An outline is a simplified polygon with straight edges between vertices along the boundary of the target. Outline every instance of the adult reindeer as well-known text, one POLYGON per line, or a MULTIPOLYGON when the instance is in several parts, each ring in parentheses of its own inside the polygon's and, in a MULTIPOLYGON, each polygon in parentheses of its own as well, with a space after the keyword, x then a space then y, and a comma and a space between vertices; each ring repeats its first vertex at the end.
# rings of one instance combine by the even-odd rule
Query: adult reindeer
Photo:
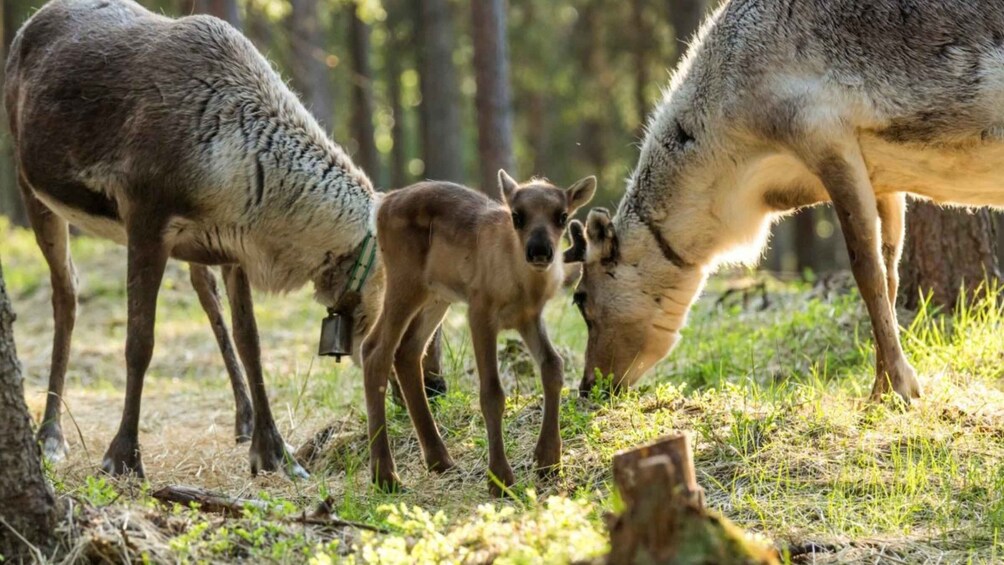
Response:
POLYGON ((764 246, 771 221, 799 207, 831 201, 841 222, 855 277, 872 322, 876 347, 876 377, 871 396, 893 391, 908 402, 921 393, 914 371, 901 349, 894 307, 907 192, 944 204, 1004 206, 1004 3, 967 0, 734 0, 723 4, 703 27, 649 123, 639 162, 615 217, 594 210, 587 221, 588 260, 575 298, 590 328, 582 390, 593 387, 597 374, 614 374, 615 385, 630 385, 674 347, 691 305, 711 271, 721 263, 755 260, 764 246))
MULTIPOLYGON (((282 469, 293 476, 306 474, 291 457, 271 415, 263 379, 251 287, 283 293, 313 281, 318 302, 331 308, 340 302, 350 270, 362 254, 375 195, 369 180, 325 133, 246 38, 221 20, 201 15, 174 20, 151 13, 130 0, 52 0, 18 31, 7 64, 5 102, 14 139, 19 176, 41 244, 57 251, 45 254, 60 279, 72 272, 66 247, 66 221, 127 246, 128 312, 126 350, 127 383, 125 408, 119 429, 101 464, 109 474, 143 473, 137 436, 143 380, 153 351, 156 299, 167 259, 171 257, 201 265, 222 264, 230 302, 236 346, 247 373, 254 413, 250 451, 251 471, 282 469)), ((351 313, 356 321, 353 357, 358 360, 362 337, 375 318, 383 288, 382 270, 376 265, 351 313)), ((62 300, 75 301, 72 283, 62 290, 62 300)))

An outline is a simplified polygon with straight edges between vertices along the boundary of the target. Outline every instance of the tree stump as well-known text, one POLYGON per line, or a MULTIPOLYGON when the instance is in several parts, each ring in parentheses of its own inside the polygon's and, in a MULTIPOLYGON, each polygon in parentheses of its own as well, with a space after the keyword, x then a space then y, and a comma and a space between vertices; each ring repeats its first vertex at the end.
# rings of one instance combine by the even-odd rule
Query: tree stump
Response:
POLYGON ((704 490, 697 483, 689 437, 684 434, 677 434, 636 449, 619 453, 613 460, 613 476, 625 505, 625 512, 610 520, 611 550, 607 560, 610 565, 671 563, 678 564, 773 564, 779 562, 777 552, 751 539, 740 529, 723 517, 704 509, 704 490))

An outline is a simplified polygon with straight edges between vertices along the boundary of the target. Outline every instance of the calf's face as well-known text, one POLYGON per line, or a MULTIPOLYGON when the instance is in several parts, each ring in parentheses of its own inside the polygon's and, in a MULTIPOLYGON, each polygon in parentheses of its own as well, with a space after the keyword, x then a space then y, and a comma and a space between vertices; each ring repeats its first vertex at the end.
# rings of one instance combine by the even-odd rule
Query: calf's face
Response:
POLYGON ((564 190, 544 181, 535 180, 521 186, 504 171, 499 170, 499 187, 505 201, 511 211, 513 226, 518 236, 525 259, 534 269, 542 271, 548 269, 558 256, 561 237, 572 214, 591 199, 596 190, 596 178, 591 176, 580 180, 564 190))

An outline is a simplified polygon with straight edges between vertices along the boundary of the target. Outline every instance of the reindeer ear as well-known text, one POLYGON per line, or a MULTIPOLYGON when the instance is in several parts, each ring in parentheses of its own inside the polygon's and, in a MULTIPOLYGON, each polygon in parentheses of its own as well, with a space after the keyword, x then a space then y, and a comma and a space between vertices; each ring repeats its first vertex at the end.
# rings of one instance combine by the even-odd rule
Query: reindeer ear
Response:
POLYGON ((586 230, 589 248, 596 251, 596 256, 604 263, 616 262, 618 256, 618 241, 610 213, 606 208, 596 208, 591 210, 587 218, 587 225, 586 230))
POLYGON ((592 199, 597 187, 597 180, 595 176, 589 176, 578 181, 565 190, 569 214, 574 213, 577 209, 586 204, 592 199))
POLYGON ((498 180, 500 192, 502 194, 503 200, 507 204, 511 202, 512 197, 518 188, 518 183, 503 169, 498 170, 498 180))
POLYGON ((569 225, 568 234, 572 246, 564 252, 563 259, 564 264, 571 263, 584 262, 587 248, 587 244, 582 223, 577 220, 572 220, 569 225))

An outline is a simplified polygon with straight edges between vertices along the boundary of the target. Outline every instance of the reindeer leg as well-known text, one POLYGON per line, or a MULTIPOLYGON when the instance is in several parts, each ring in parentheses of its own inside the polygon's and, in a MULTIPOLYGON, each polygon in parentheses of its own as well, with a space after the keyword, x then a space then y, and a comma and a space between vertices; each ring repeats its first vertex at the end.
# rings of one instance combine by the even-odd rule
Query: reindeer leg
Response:
POLYGON ((422 363, 424 379, 424 386, 427 397, 432 399, 446 394, 448 387, 441 368, 442 356, 442 332, 441 327, 437 327, 433 335, 426 348, 424 357, 422 363))
POLYGON ((895 314, 888 296, 889 282, 880 251, 880 239, 877 204, 860 151, 856 148, 843 154, 833 154, 818 161, 818 173, 832 200, 843 230, 854 276, 871 318, 876 345, 877 364, 876 369, 877 376, 872 391, 872 398, 876 400, 891 389, 907 402, 920 396, 920 388, 916 380, 915 371, 906 359, 901 348, 895 314))
POLYGON ((233 391, 236 409, 235 436, 237 443, 243 443, 251 440, 254 414, 244 375, 243 368, 237 358, 232 340, 224 317, 216 278, 211 269, 204 265, 190 262, 190 277, 202 307, 208 317, 227 370, 233 391))
POLYGON ((544 395, 544 410, 541 430, 535 450, 535 459, 539 476, 546 476, 554 474, 560 466, 561 452, 561 442, 559 424, 560 398, 564 372, 562 359, 549 340, 543 320, 540 316, 521 329, 520 333, 531 352, 540 369, 544 395))
POLYGON ((250 285, 246 274, 240 266, 225 266, 223 272, 230 306, 236 346, 247 373, 255 416, 250 449, 250 463, 252 474, 256 476, 259 471, 275 471, 282 470, 291 478, 307 478, 308 474, 291 455, 292 450, 284 441, 276 426, 270 408, 263 377, 259 336, 253 309, 253 303, 250 285))
POLYGON ((401 483, 397 474, 386 430, 386 419, 385 402, 388 379, 391 371, 395 352, 412 319, 422 307, 426 298, 424 289, 413 285, 394 286, 394 279, 388 271, 384 302, 379 318, 362 345, 364 380, 370 448, 370 461, 372 481, 380 489, 392 492, 401 490, 401 483))
POLYGON ((507 487, 515 484, 515 478, 505 453, 502 427, 505 403, 505 396, 498 374, 496 343, 498 331, 493 309, 488 305, 471 300, 469 315, 472 339, 480 381, 480 403, 486 426, 489 448, 489 469, 495 480, 489 479, 489 492, 495 496, 502 496, 505 492, 496 481, 507 487))
POLYGON ((54 323, 54 335, 51 357, 48 392, 43 419, 38 432, 38 440, 42 445, 43 455, 54 462, 65 458, 68 447, 61 428, 61 406, 77 306, 77 277, 70 253, 67 222, 55 214, 37 199, 22 179, 20 183, 29 220, 35 234, 36 241, 49 267, 52 292, 52 303, 54 323))
POLYGON ((445 472, 455 466, 443 442, 430 409, 427 396, 427 382, 423 385, 423 371, 422 360, 431 337, 436 333, 449 306, 447 303, 434 302, 428 305, 412 321, 395 355, 394 364, 409 414, 421 444, 427 467, 430 471, 445 472))
POLYGON ((153 352, 157 297, 168 258, 168 251, 161 233, 163 222, 159 221, 152 215, 136 215, 128 221, 127 269, 127 320, 126 361, 127 377, 125 406, 119 429, 103 459, 102 470, 113 475, 123 475, 131 472, 140 477, 144 476, 138 439, 138 429, 143 383, 153 352))
MULTIPOLYGON (((441 370, 441 343, 442 337, 441 328, 437 328, 426 349, 422 363, 425 393, 428 399, 434 399, 447 393, 447 384, 441 370)), ((399 380, 396 376, 389 381, 394 402, 400 406, 406 406, 404 398, 399 384, 399 380)))
POLYGON ((876 200, 878 213, 881 224, 882 242, 882 254, 885 267, 888 287, 888 298, 895 318, 899 278, 898 267, 901 256, 905 227, 906 198, 905 193, 895 193, 877 197, 876 200))

